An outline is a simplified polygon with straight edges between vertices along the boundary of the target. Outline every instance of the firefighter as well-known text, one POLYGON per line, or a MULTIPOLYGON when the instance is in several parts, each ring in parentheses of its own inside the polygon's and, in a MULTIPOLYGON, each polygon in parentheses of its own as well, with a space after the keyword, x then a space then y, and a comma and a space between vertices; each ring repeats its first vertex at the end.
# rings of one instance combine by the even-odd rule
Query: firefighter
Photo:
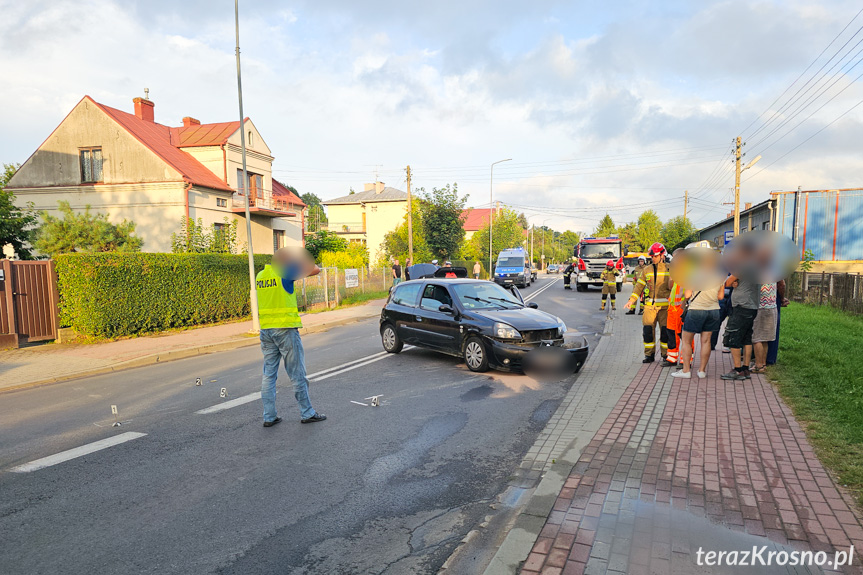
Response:
MULTIPOLYGON (((646 260, 644 256, 639 256, 638 260, 638 264, 634 270, 632 276, 632 280, 633 284, 636 284, 638 280, 643 274, 646 267, 646 260)), ((643 315, 644 299, 645 294, 643 292, 642 295, 630 311, 626 312, 627 314, 632 315, 636 312, 635 308, 638 307, 638 301, 642 303, 639 315, 643 315)))
POLYGON ((602 272, 600 276, 603 282, 602 293, 602 301, 600 311, 605 311, 606 299, 610 294, 611 309, 615 311, 615 298, 617 289, 616 285, 617 281, 617 275, 615 269, 615 262, 609 259, 606 265, 606 269, 602 272))
POLYGON ((576 263, 577 259, 573 256, 571 261, 563 271, 564 289, 571 289, 570 283, 572 274, 575 273, 577 265, 576 263))
POLYGON ((643 325, 644 356, 643 363, 652 363, 655 359, 655 327, 659 325, 661 355, 664 361, 667 354, 668 343, 667 324, 668 299, 671 289, 670 275, 665 259, 666 249, 661 243, 655 242, 648 251, 652 263, 646 266, 645 270, 634 286, 632 294, 624 307, 628 310, 635 304, 642 293, 647 293, 644 304, 643 325))

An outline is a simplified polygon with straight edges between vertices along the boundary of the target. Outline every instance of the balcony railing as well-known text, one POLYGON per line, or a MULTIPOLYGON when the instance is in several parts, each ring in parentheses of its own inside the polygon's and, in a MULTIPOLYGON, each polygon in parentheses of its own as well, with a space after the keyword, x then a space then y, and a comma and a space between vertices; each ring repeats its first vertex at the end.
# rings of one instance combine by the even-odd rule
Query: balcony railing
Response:
MULTIPOLYGON (((290 212, 294 211, 289 204, 279 201, 275 201, 270 197, 257 197, 251 196, 249 199, 249 207, 275 211, 290 212)), ((232 197, 232 207, 241 209, 245 207, 244 195, 235 192, 232 197)))

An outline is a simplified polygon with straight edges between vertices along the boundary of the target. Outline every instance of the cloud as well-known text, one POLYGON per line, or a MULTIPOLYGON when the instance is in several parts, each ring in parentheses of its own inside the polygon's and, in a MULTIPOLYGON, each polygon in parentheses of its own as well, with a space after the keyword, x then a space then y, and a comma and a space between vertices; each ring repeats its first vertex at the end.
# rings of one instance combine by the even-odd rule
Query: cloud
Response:
MULTIPOLYGON (((851 0, 838 0, 825 7, 801 0, 643 3, 632 1, 597 6, 562 1, 443 1, 430 5, 378 0, 359 3, 346 0, 240 3, 245 112, 253 117, 276 157, 276 176, 327 199, 372 179, 376 164, 387 184, 404 187, 404 165, 412 164, 415 184, 430 187, 456 181, 475 206, 487 201, 489 163, 510 156, 515 161, 495 168, 495 196, 504 201, 555 213, 551 225, 587 229, 591 215, 572 213, 573 206, 626 205, 646 200, 666 202, 657 210, 664 219, 680 213, 683 189, 697 190, 724 161, 725 147, 781 93, 860 8, 851 0), (594 170, 576 170, 585 165, 548 163, 602 156, 619 158, 588 163, 594 170), (641 156, 639 161, 670 159, 638 168, 635 155, 666 150, 688 150, 664 156, 641 156), (721 147, 710 151, 689 150, 708 145, 721 147)), ((24 161, 84 93, 120 109, 131 109, 131 99, 149 86, 159 122, 175 125, 188 114, 209 122, 234 119, 237 113, 232 6, 202 1, 33 0, 25 3, 0 0, 5 32, 0 35, 0 65, 15 82, 0 84, 1 115, 0 161, 24 161)), ((745 201, 759 201, 771 189, 807 184, 813 187, 844 187, 861 184, 859 132, 863 118, 863 106, 743 185, 745 201)), ((863 97, 856 85, 764 153, 766 166, 863 97)), ((712 178, 717 181, 698 195, 713 202, 707 218, 724 215, 728 178, 712 178)), ((636 219, 636 210, 615 212, 615 220, 636 219)))

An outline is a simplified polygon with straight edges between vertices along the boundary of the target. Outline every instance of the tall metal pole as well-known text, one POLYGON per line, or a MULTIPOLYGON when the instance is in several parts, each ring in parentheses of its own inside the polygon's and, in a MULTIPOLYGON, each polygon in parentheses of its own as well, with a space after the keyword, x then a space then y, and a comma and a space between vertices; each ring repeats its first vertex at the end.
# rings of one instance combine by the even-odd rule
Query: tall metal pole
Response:
POLYGON ((412 205, 411 182, 411 169, 409 164, 406 169, 407 173, 406 179, 407 183, 408 207, 408 239, 409 259, 413 265, 413 247, 412 224, 412 205))
POLYGON ((490 196, 489 229, 489 268, 490 279, 494 279, 493 272, 492 262, 493 254, 493 245, 492 241, 493 233, 494 206, 493 195, 493 169, 495 165, 507 161, 511 161, 511 158, 493 162, 491 165, 490 172, 490 196))
POLYGON ((260 326, 255 279, 254 258, 249 201, 249 192, 246 153, 245 131, 242 92, 239 31, 238 0, 235 0, 236 57, 240 124, 241 147, 242 157, 242 182, 238 182, 238 190, 242 186, 244 202, 248 249, 248 261, 250 284, 250 304, 252 315, 252 330, 256 332, 260 331, 260 326))
POLYGON ((734 204, 734 237, 738 236, 740 231, 739 227, 740 221, 740 186, 741 164, 741 137, 736 137, 735 172, 735 181, 734 204))

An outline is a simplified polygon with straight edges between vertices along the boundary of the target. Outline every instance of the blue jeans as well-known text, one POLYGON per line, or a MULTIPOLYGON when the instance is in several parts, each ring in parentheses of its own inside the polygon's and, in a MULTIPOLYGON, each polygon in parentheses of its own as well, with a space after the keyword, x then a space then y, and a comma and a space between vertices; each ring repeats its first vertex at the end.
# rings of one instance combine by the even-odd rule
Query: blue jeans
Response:
POLYGON ((261 348, 264 356, 263 375, 261 393, 264 408, 263 417, 265 422, 273 421, 277 417, 275 404, 276 394, 276 383, 280 361, 284 358, 285 369, 293 384, 294 394, 303 419, 312 417, 316 413, 310 402, 302 342, 297 328, 270 328, 260 330, 261 348))

